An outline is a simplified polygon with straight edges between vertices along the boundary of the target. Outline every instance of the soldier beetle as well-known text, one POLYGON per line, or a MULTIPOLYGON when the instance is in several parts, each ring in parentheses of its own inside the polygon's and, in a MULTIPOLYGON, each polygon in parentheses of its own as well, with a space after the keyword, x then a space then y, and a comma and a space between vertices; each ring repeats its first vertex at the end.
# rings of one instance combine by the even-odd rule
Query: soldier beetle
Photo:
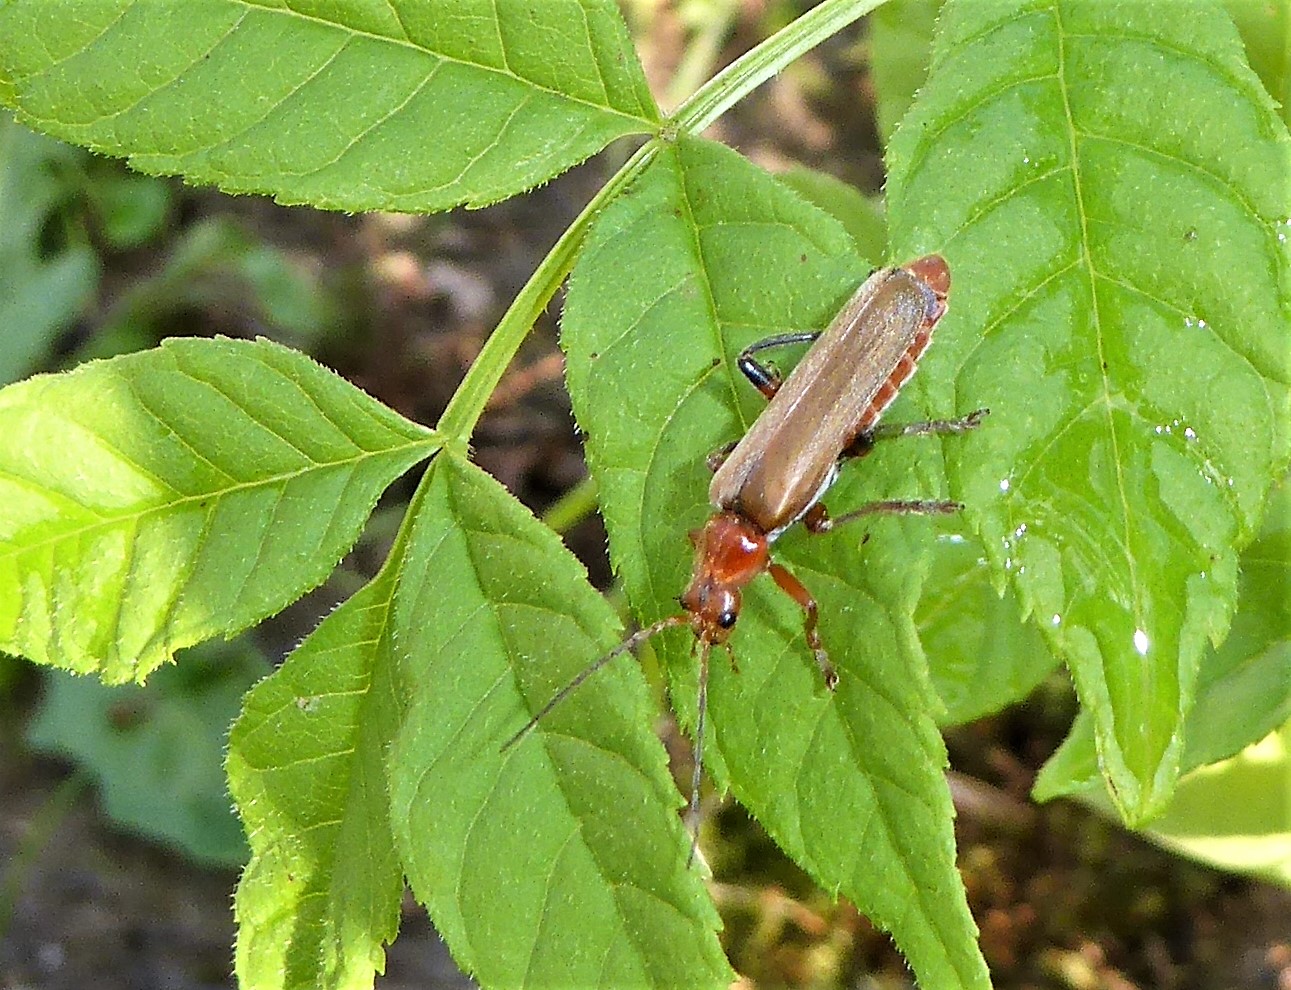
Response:
POLYGON ((952 513, 963 506, 946 500, 887 500, 868 503, 832 519, 821 502, 845 459, 862 456, 882 437, 966 432, 979 424, 986 409, 959 418, 881 428, 878 419, 913 373, 947 307, 950 271, 940 255, 927 255, 902 266, 879 269, 865 281, 823 332, 782 334, 744 348, 737 367, 770 402, 742 439, 708 458, 713 475, 708 494, 716 511, 703 528, 689 533, 695 552, 692 580, 678 600, 684 611, 638 630, 571 680, 503 746, 504 751, 518 742, 566 696, 607 663, 668 628, 690 626, 699 652, 699 687, 694 768, 688 815, 693 828, 697 818, 707 700, 709 655, 713 646, 724 646, 735 663, 728 639, 740 615, 742 588, 764 572, 803 609, 805 638, 831 691, 839 679, 818 632, 818 607, 810 592, 787 568, 770 560, 770 545, 789 527, 800 521, 810 533, 824 533, 843 523, 877 513, 952 513), (754 357, 762 350, 805 341, 812 345, 786 380, 754 357))

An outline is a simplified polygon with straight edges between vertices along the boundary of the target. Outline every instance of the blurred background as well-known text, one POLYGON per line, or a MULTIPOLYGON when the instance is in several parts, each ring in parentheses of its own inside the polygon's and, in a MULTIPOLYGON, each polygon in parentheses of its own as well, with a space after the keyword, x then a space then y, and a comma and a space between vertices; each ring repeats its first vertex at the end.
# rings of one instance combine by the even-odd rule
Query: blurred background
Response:
MULTIPOLYGON (((433 425, 489 332, 559 234, 632 148, 616 148, 526 196, 484 210, 429 217, 335 215, 223 195, 129 172, 124 166, 38 136, 0 117, 0 384, 149 346, 176 335, 265 336, 307 352, 407 417, 433 425)), ((241 639, 191 650, 140 688, 106 688, 0 656, 0 990, 192 990, 233 987, 231 894, 247 850, 224 785, 224 740, 243 693, 378 568, 417 478, 410 475, 389 489, 359 545, 324 586, 241 639)), ((998 988, 1291 990, 1291 894, 1191 863, 1139 840, 1074 803, 1034 806, 1027 796, 1036 771, 1063 738, 1076 708, 1069 685, 1061 676, 1046 682, 1022 705, 948 733, 961 869, 998 988)), ((737 806, 712 800, 704 832, 727 949, 747 987, 902 988, 912 984, 899 954, 849 904, 834 902, 784 858, 737 806)), ((863 25, 809 54, 728 114, 712 134, 774 172, 806 165, 876 197, 882 184, 881 140, 891 123, 876 119, 863 25)), ((599 586, 611 590, 610 570, 563 384, 554 306, 535 329, 497 393, 474 439, 476 460, 561 532, 599 586)), ((722 66, 812 5, 790 0, 623 0, 650 81, 667 109, 722 66)), ((381 988, 467 988, 419 906, 409 898, 381 988)), ((671 724, 662 726, 681 781, 689 781, 689 749, 671 724)))

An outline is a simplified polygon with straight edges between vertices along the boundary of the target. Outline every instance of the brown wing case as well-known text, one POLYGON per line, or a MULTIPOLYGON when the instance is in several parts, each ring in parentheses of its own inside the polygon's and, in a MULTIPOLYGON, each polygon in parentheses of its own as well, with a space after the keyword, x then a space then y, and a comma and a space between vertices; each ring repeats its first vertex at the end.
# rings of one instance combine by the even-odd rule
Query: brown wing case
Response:
POLYGON ((911 373, 930 336, 933 327, 945 310, 944 297, 950 278, 942 260, 931 255, 903 268, 882 268, 865 281, 826 330, 822 333, 712 479, 709 498, 716 506, 743 514, 771 534, 792 522, 816 502, 832 479, 832 472, 842 452, 861 431, 871 428, 911 373))

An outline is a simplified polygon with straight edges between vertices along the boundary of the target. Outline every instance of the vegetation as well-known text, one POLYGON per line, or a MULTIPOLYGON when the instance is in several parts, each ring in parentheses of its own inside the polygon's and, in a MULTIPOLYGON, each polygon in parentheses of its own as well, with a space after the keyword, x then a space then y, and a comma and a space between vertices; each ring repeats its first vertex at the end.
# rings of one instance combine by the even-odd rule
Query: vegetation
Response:
MULTIPOLYGON (((0 97, 28 126, 161 175, 328 209, 425 212, 484 205, 523 192, 624 138, 638 144, 517 295, 434 429, 408 420, 301 354, 265 340, 184 339, 11 385, 0 392, 0 647, 40 663, 117 682, 144 681, 183 648, 240 633, 320 584, 355 541, 383 489, 414 465, 427 464, 384 567, 247 695, 230 740, 226 771, 252 850, 237 896, 237 974, 245 987, 369 986, 396 931, 405 879, 465 969, 486 986, 726 986, 733 976, 716 938, 717 914, 694 867, 641 671, 625 660, 592 677, 513 751, 500 747, 563 683, 622 637, 616 617, 557 537, 469 459, 471 432, 530 326, 568 277, 563 327, 568 383, 623 587, 641 623, 672 613, 690 561, 684 533, 707 515, 705 455, 746 429, 762 402, 733 372, 733 358, 751 339, 823 325, 873 264, 939 251, 954 273, 950 315, 892 420, 993 411, 969 437, 884 444, 829 494, 840 508, 876 497, 957 497, 967 508, 956 520, 875 520, 868 534, 785 535, 777 550, 815 591, 842 683, 825 692, 791 603, 755 585, 733 641, 740 672, 714 664, 707 768, 824 889, 844 895, 891 935, 925 988, 989 986, 955 859, 941 727, 1004 707, 1064 662, 1083 712, 1038 784, 1039 797, 1099 791, 1133 827, 1167 812, 1186 772, 1235 756, 1289 719, 1286 488, 1268 497, 1288 466, 1291 144, 1271 93, 1287 95, 1286 67, 1261 54, 1256 75, 1225 7, 1197 0, 1182 18, 1152 4, 1078 0, 948 2, 925 54, 910 25, 933 24, 928 4, 881 10, 869 36, 887 141, 886 244, 860 196, 816 177, 777 178, 700 134, 724 111, 792 60, 879 6, 878 0, 824 0, 664 114, 651 96, 618 8, 608 0, 457 0, 449 12, 422 2, 253 4, 228 0, 12 0, 0 6, 0 97)), ((683 724, 694 721, 695 673, 688 634, 679 630, 658 647, 683 724)), ((19 306, 2 316, 29 365, 59 314, 19 306)), ((63 260, 25 257, 22 280, 83 277, 88 260, 70 245, 63 260)), ((1250 794, 1250 762, 1214 774, 1223 795, 1250 794)), ((1266 831, 1287 840, 1286 808, 1265 788, 1266 831)))

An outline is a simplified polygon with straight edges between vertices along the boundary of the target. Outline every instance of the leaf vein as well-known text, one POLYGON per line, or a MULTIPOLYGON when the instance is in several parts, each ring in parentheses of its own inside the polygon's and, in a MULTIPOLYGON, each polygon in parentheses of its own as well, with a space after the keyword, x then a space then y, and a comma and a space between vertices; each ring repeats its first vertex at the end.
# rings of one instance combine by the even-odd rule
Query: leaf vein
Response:
POLYGON ((1006 81, 979 94, 964 106, 955 109, 954 113, 947 113, 942 121, 935 127, 920 134, 920 138, 911 155, 909 165, 905 168, 906 174, 914 174, 919 171, 928 155, 936 148, 944 146, 939 138, 953 127, 965 120, 976 110, 1013 89, 1032 83, 1056 79, 1054 73, 1045 73, 1006 81))
MULTIPOLYGON (((1228 193, 1228 198, 1237 205, 1250 216, 1258 220, 1263 219, 1257 209, 1231 180, 1197 162, 1191 161, 1177 154, 1142 144, 1124 137, 1087 131, 1073 126, 1076 136, 1089 141, 1101 141, 1131 149, 1153 158, 1175 163, 1212 181, 1219 189, 1228 193)), ((1274 234, 1267 229, 1267 225, 1261 224, 1271 242, 1274 234)))
MULTIPOLYGON (((327 27, 381 43, 393 44, 412 49, 427 56, 462 65, 471 69, 503 76, 554 97, 560 101, 581 105, 597 112, 601 112, 622 118, 633 123, 638 129, 655 130, 656 123, 653 119, 628 113, 615 107, 597 104, 586 98, 572 95, 541 84, 514 71, 506 64, 503 69, 434 51, 420 44, 400 41, 391 37, 357 29, 339 22, 293 10, 290 15, 319 23, 327 27)), ((282 10, 253 0, 232 0, 245 6, 281 15, 282 10)), ((506 59, 505 45, 502 58, 506 59)))
POLYGON ((1120 451, 1121 447, 1112 410, 1111 387, 1104 343, 1105 332, 1102 326, 1102 314, 1094 282, 1096 272, 1090 252, 1090 236, 1081 169, 1077 127, 1072 112, 1067 74, 1066 31, 1060 8, 1055 6, 1052 10, 1057 35, 1058 87, 1064 117, 1067 123, 1069 148, 1073 172, 1073 187, 1080 226, 1080 238, 1088 275, 1092 327, 1097 347, 1098 370, 1101 378, 1108 433, 1117 490, 1120 501, 1122 540, 1125 550, 1125 563, 1132 592, 1136 625, 1142 626, 1139 578, 1137 574, 1137 561, 1132 551, 1131 516, 1128 493, 1120 451))
POLYGON ((315 470, 328 470, 347 463, 360 461, 375 457, 391 457, 405 449, 416 449, 422 444, 411 442, 401 446, 373 453, 362 453, 354 457, 332 462, 323 462, 316 466, 311 465, 292 471, 233 484, 226 488, 181 496, 172 501, 135 511, 128 511, 113 515, 100 515, 92 522, 76 529, 60 530, 43 540, 28 544, 8 544, 8 550, 0 544, 0 563, 11 558, 90 533, 100 528, 113 526, 132 519, 174 510, 186 504, 200 502, 205 499, 220 499, 237 492, 292 480, 315 470))

